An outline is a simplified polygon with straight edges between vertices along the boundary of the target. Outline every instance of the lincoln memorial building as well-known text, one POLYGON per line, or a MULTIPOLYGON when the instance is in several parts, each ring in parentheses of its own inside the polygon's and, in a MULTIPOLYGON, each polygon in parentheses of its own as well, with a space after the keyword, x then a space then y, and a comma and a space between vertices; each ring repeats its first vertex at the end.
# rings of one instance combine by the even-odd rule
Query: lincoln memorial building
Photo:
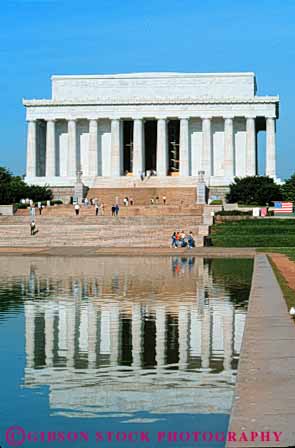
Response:
POLYGON ((258 175, 257 152, 257 132, 266 131, 265 174, 276 179, 276 120, 278 116, 279 96, 256 96, 256 81, 254 73, 137 73, 127 74, 76 76, 52 76, 52 99, 26 99, 22 102, 26 108, 27 130, 27 157, 26 180, 29 184, 48 185, 55 187, 74 187, 79 172, 86 187, 112 186, 127 186, 137 181, 141 173, 153 174, 152 181, 157 185, 195 185, 199 171, 204 171, 207 186, 228 186, 236 176, 258 175))

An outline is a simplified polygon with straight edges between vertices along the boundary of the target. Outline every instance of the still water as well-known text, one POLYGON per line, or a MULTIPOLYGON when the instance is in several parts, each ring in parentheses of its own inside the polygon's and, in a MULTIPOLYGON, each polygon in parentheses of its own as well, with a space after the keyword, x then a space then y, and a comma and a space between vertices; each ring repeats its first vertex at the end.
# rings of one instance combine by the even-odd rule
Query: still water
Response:
POLYGON ((0 353, 1 371, 0 444, 2 448, 9 446, 6 439, 7 429, 14 424, 24 428, 14 435, 14 440, 21 441, 26 433, 25 447, 66 446, 84 447, 178 446, 224 446, 223 442, 194 441, 191 436, 186 435, 187 440, 179 440, 179 433, 208 432, 226 432, 228 423, 245 320, 252 273, 252 260, 206 259, 191 257, 102 257, 96 258, 12 257, 0 258, 0 353), (142 441, 133 441, 141 433, 142 441))

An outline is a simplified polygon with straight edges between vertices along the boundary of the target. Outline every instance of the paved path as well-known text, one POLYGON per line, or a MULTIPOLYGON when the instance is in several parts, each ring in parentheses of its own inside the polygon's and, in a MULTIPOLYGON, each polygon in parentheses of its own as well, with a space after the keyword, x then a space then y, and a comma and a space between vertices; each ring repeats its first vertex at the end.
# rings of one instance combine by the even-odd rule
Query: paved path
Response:
POLYGON ((60 247, 49 247, 51 248, 37 247, 32 248, 26 247, 0 247, 0 256, 21 255, 56 256, 100 256, 104 255, 113 256, 144 256, 148 255, 153 256, 174 256, 178 255, 185 256, 197 256, 209 258, 220 257, 228 258, 232 257, 237 258, 250 258, 254 257, 256 252, 255 249, 249 248, 228 248, 206 247, 190 249, 184 248, 143 248, 121 247, 111 248, 85 247, 64 246, 60 247))
POLYGON ((287 307, 280 288, 267 258, 264 254, 258 254, 255 259, 248 313, 242 345, 233 407, 231 415, 229 430, 239 434, 243 431, 249 434, 253 431, 283 432, 280 443, 275 443, 273 436, 270 442, 262 442, 258 440, 249 442, 228 443, 227 447, 295 446, 295 327, 287 312, 287 307))

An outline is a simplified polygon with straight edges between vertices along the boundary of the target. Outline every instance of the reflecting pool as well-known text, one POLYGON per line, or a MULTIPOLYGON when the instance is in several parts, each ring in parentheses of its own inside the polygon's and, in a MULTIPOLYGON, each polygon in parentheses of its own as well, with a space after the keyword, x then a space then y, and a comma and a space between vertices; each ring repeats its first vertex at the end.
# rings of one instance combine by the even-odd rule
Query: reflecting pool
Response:
MULTIPOLYGON (((23 446, 98 446, 102 447, 157 446, 225 446, 222 442, 195 441, 187 435, 187 440, 178 440, 179 432, 226 432, 228 423, 245 320, 252 273, 252 260, 208 259, 189 257, 93 257, 89 258, 35 257, 0 257, 0 350, 1 372, 0 446, 9 446, 5 440, 7 428, 15 424, 34 434, 23 446), (146 433, 151 440, 133 441, 127 434, 146 433), (69 440, 57 440, 62 437, 69 440)), ((21 439, 23 433, 15 434, 15 440, 21 439)))

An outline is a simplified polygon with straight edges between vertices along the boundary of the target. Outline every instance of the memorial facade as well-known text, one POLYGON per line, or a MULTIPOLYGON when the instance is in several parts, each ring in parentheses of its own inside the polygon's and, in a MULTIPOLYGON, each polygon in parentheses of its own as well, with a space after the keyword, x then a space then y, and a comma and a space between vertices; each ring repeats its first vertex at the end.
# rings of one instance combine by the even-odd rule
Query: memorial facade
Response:
POLYGON ((278 96, 256 96, 256 82, 254 73, 211 73, 207 74, 163 73, 140 73, 132 74, 77 76, 52 76, 52 99, 23 100, 28 125, 26 182, 59 187, 73 187, 79 172, 85 185, 91 187, 124 185, 136 180, 141 173, 154 174, 153 182, 168 185, 196 185, 198 172, 203 171, 208 186, 228 186, 236 175, 240 177, 258 174, 257 152, 257 132, 266 130, 265 174, 276 179, 276 121, 278 117, 279 101, 278 96))

